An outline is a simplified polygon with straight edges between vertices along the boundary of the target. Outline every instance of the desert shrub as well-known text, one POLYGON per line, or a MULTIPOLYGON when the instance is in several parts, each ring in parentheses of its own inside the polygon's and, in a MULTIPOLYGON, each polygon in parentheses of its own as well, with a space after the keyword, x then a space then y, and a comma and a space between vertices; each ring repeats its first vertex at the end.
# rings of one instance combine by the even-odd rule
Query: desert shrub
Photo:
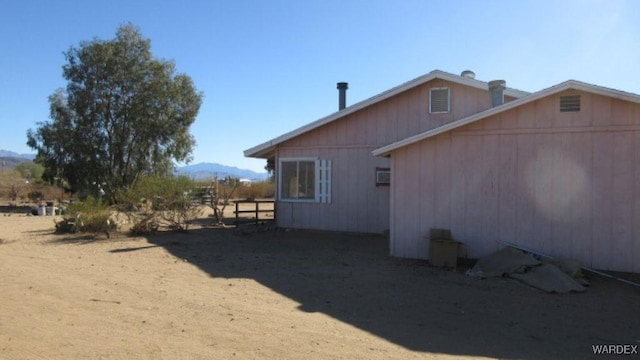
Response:
POLYGON ((88 233, 99 233, 103 232, 109 235, 109 232, 116 229, 116 224, 110 220, 111 209, 97 198, 89 197, 83 201, 76 201, 67 208, 67 212, 61 221, 56 223, 56 232, 61 233, 73 233, 77 232, 88 233))
POLYGON ((30 200, 35 203, 36 202, 37 202, 44 198, 42 191, 34 190, 35 191, 30 191, 27 196, 29 200, 30 200))
POLYGON ((171 228, 182 231, 187 231, 191 221, 200 215, 199 204, 193 201, 193 195, 196 189, 195 183, 190 179, 184 176, 172 177, 147 176, 140 179, 130 188, 125 191, 120 191, 116 196, 119 209, 130 213, 134 220, 131 232, 136 235, 147 234, 156 230, 162 221, 171 228))
POLYGON ((230 177, 228 177, 223 180, 216 179, 211 183, 203 187, 206 197, 203 197, 204 203, 210 207, 213 211, 214 225, 219 226, 224 225, 224 215, 226 207, 230 202, 230 200, 241 186, 239 179, 230 177))
POLYGON ((76 218, 67 217, 63 217, 63 219, 62 220, 55 223, 55 232, 59 234, 71 233, 75 233, 78 232, 77 222, 76 218))
POLYGON ((137 236, 144 235, 148 235, 153 233, 157 231, 159 224, 155 216, 137 216, 134 221, 129 231, 130 231, 131 235, 137 236))
POLYGON ((43 166, 32 161, 26 161, 16 165, 14 169, 20 174, 22 178, 29 180, 31 182, 42 182, 42 176, 45 170, 44 166, 43 166))

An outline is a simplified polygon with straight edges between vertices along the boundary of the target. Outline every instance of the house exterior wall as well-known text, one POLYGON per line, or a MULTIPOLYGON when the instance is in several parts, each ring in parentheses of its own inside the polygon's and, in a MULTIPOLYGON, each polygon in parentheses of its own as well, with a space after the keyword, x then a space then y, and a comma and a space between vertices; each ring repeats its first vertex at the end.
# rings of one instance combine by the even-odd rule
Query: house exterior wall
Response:
POLYGON ((276 167, 280 158, 314 158, 332 161, 332 186, 331 203, 298 202, 281 200, 277 201, 277 222, 279 227, 379 233, 389 229, 389 187, 375 185, 375 167, 389 168, 391 163, 388 158, 375 157, 370 153, 376 148, 442 125, 490 107, 491 101, 489 92, 438 79, 429 82, 296 137, 278 145, 276 151, 276 167), (435 87, 450 87, 451 112, 443 114, 429 114, 429 90, 435 87))
POLYGON ((588 267, 609 270, 640 272, 640 151, 640 105, 608 97, 573 90, 541 99, 459 128, 396 150, 392 154, 391 225, 391 255, 413 258, 429 258, 428 236, 429 228, 449 228, 455 239, 465 243, 459 255, 477 258, 501 248, 504 241, 557 257, 579 258, 588 267), (559 112, 559 97, 566 94, 581 95, 581 112, 559 112))

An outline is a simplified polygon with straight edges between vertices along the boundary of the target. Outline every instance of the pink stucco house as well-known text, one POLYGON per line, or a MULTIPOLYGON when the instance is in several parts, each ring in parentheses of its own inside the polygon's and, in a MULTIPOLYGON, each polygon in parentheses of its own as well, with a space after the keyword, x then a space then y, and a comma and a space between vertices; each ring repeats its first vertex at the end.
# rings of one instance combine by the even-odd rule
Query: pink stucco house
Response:
MULTIPOLYGON (((410 258, 429 258, 429 228, 448 228, 463 245, 460 255, 476 258, 494 251, 509 242, 550 255, 577 258, 587 266, 599 269, 640 272, 640 154, 640 106, 640 96, 575 81, 568 81, 534 93, 507 88, 504 81, 479 82, 470 71, 459 75, 434 71, 246 151, 245 156, 275 159, 277 186, 277 224, 283 227, 378 233, 389 230, 391 255, 410 258)), ((344 83, 340 97, 343 104, 344 83)))

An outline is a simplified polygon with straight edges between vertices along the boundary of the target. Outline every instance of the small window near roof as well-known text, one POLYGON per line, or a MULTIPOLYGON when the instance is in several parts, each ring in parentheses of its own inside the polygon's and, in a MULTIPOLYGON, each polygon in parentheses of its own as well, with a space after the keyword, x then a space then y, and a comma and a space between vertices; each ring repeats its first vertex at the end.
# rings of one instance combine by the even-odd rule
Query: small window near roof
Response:
POLYGON ((449 88, 431 88, 430 91, 430 113, 444 113, 449 112, 450 108, 450 96, 449 88))
POLYGON ((580 111, 580 95, 570 95, 566 96, 561 96, 560 99, 560 111, 563 112, 573 112, 580 111))

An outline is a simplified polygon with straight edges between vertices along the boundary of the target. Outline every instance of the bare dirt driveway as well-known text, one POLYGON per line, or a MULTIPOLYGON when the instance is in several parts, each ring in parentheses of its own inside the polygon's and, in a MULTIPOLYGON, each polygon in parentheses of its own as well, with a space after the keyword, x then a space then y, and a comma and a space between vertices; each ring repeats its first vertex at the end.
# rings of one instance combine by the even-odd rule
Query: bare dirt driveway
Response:
POLYGON ((550 295, 506 279, 479 280, 460 273, 433 268, 424 262, 389 258, 385 240, 380 237, 303 231, 299 232, 272 231, 242 235, 232 230, 196 228, 187 234, 163 233, 148 238, 119 236, 110 239, 53 234, 53 218, 0 214, 0 359, 442 359, 451 358, 582 359, 594 357, 592 344, 640 344, 640 288, 595 276, 588 291, 580 294, 550 295))

